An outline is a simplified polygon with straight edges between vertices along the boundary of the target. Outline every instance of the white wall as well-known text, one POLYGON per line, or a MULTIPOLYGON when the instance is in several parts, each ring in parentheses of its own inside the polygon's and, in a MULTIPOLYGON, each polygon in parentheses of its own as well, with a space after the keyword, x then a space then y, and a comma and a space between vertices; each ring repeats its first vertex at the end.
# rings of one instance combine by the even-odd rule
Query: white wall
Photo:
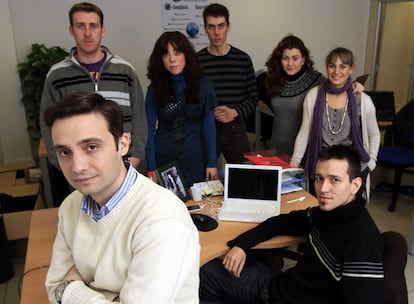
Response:
POLYGON ((407 103, 412 97, 408 95, 410 80, 410 76, 413 64, 414 48, 414 2, 403 2, 399 3, 390 3, 385 6, 385 17, 381 39, 377 85, 377 89, 394 91, 396 106, 397 110, 407 103))
POLYGON ((17 63, 15 46, 9 11, 9 4, 7 0, 0 0, 0 69, 0 90, 1 94, 0 101, 1 105, 0 118, 0 163, 26 160, 31 158, 28 133, 26 131, 26 123, 23 105, 20 101, 21 95, 20 90, 20 86, 16 67, 17 63))
MULTIPOLYGON (((340 45, 350 48, 355 53, 357 66, 356 75, 361 74, 364 68, 370 0, 288 0, 258 0, 254 1, 226 0, 218 1, 229 7, 232 30, 229 34, 229 42, 249 53, 256 69, 261 69, 277 42, 289 32, 301 37, 309 48, 319 70, 324 72, 324 58, 331 49, 340 45)), ((136 69, 144 89, 148 84, 146 77, 146 63, 155 41, 162 32, 162 8, 160 0, 91 0, 101 7, 105 15, 104 21, 107 32, 104 42, 110 49, 133 64, 136 69)), ((68 31, 68 11, 75 1, 61 0, 9 0, 18 61, 23 61, 31 43, 43 43, 49 46, 58 45, 67 49, 73 46, 73 40, 68 31)))

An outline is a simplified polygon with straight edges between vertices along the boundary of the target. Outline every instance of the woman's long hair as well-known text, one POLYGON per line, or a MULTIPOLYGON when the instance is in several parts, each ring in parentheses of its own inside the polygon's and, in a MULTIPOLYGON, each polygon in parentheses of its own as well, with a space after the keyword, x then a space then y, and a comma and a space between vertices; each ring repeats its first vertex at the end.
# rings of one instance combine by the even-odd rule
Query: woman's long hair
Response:
POLYGON ((291 49, 295 48, 299 50, 301 54, 304 59, 304 64, 302 69, 305 71, 312 71, 314 63, 310 56, 310 51, 306 47, 301 39, 293 35, 288 35, 281 40, 273 51, 266 63, 267 70, 267 74, 265 82, 267 92, 270 97, 273 97, 279 95, 283 89, 287 76, 287 75, 284 71, 281 63, 284 50, 287 49, 291 49))
POLYGON ((202 73, 200 64, 196 53, 193 47, 187 38, 181 33, 177 31, 171 32, 164 32, 158 39, 150 56, 147 68, 147 77, 150 79, 154 94, 156 106, 160 106, 165 105, 174 94, 174 93, 171 83, 170 74, 165 68, 161 57, 168 52, 168 44, 171 44, 173 48, 178 50, 184 54, 185 58, 185 66, 183 72, 186 83, 186 102, 192 103, 196 103, 200 101, 200 82, 202 73))

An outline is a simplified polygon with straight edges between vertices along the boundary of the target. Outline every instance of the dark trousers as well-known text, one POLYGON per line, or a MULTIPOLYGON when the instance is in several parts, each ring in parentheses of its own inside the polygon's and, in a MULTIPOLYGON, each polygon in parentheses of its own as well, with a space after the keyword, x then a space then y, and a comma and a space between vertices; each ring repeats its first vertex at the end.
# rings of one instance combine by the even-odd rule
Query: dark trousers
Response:
POLYGON ((273 273, 268 269, 255 265, 245 267, 241 274, 240 278, 236 278, 225 270, 220 259, 215 259, 203 266, 200 270, 200 304, 214 303, 218 304, 219 303, 249 304, 253 303, 258 304, 263 304, 267 303, 267 284, 273 273))
POLYGON ((244 157, 244 153, 250 152, 250 145, 247 136, 246 132, 246 127, 244 121, 231 122, 231 123, 224 124, 216 123, 217 136, 216 147, 218 157, 222 153, 227 163, 242 163, 246 161, 244 157))

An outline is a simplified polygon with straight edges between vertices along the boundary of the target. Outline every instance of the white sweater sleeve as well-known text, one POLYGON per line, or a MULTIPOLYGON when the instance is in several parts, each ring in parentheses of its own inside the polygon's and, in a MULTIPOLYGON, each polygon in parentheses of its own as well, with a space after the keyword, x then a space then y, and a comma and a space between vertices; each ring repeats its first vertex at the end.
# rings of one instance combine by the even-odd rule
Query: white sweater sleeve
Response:
POLYGON ((362 132, 364 149, 369 153, 370 159, 368 163, 368 166, 371 172, 375 169, 376 166, 377 156, 380 144, 380 132, 376 118, 375 107, 370 97, 362 92, 361 109, 362 132))
POLYGON ((314 87, 306 94, 303 105, 303 109, 302 122, 301 127, 298 133, 295 141, 294 150, 291 160, 290 164, 294 166, 299 166, 302 160, 306 150, 308 144, 312 123, 314 108, 318 91, 318 87, 314 87))

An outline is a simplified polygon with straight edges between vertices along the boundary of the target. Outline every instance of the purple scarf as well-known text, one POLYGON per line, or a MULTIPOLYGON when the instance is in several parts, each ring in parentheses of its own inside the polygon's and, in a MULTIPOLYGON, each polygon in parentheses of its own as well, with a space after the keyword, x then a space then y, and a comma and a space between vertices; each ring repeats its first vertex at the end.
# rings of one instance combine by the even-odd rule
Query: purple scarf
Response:
POLYGON ((352 85, 350 77, 344 87, 340 88, 333 88, 327 79, 319 88, 317 98, 314 109, 314 113, 312 123, 309 142, 308 141, 307 156, 307 160, 306 164, 307 168, 307 174, 313 179, 315 172, 318 155, 322 148, 322 125, 324 117, 326 97, 326 93, 337 94, 347 91, 349 101, 348 102, 348 113, 351 125, 351 137, 353 144, 358 151, 362 161, 364 162, 368 162, 370 158, 368 154, 363 147, 361 130, 358 123, 357 106, 356 99, 352 91, 352 85))

